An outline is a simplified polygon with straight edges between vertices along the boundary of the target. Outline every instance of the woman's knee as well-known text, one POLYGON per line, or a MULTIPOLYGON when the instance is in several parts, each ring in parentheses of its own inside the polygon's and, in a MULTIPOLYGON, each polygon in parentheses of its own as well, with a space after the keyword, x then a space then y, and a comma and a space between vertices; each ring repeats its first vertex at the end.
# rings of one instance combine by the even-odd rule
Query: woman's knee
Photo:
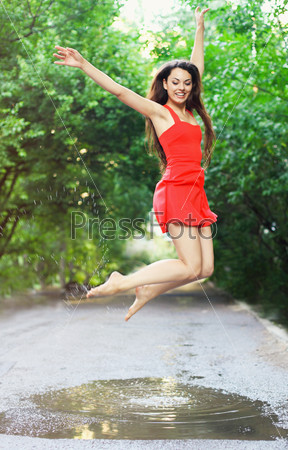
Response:
POLYGON ((194 281, 194 280, 199 278, 200 280, 201 274, 201 264, 193 263, 195 264, 186 264, 186 268, 187 278, 188 281, 194 281))
POLYGON ((202 268, 201 274, 203 278, 207 278, 211 276, 214 272, 214 265, 211 265, 207 266, 207 265, 202 268))

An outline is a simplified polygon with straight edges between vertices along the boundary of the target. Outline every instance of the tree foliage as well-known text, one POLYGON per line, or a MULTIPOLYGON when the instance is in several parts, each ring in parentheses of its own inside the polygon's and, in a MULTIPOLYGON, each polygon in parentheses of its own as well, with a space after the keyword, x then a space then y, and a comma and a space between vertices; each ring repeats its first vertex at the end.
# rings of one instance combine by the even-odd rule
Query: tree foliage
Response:
MULTIPOLYGON (((237 298, 261 305, 281 321, 288 322, 287 280, 288 240, 285 231, 287 222, 288 194, 287 104, 288 100, 287 81, 287 24, 281 23, 281 16, 285 11, 285 3, 277 1, 269 14, 263 9, 263 2, 246 0, 237 6, 234 2, 218 2, 218 7, 208 12, 205 27, 205 70, 203 78, 204 91, 203 96, 206 107, 212 118, 217 137, 211 164, 205 175, 205 187, 211 209, 218 214, 217 230, 214 241, 215 255, 215 271, 212 279, 220 286, 225 288, 237 298)), ((170 58, 189 58, 193 40, 190 26, 192 16, 186 12, 194 9, 191 1, 183 1, 183 8, 178 15, 167 20, 164 31, 158 34, 154 54, 161 61, 170 58)))
MULTIPOLYGON (((170 59, 182 58, 189 59, 194 39, 194 4, 189 0, 180 1, 178 13, 160 18, 163 30, 141 33, 134 26, 124 31, 115 20, 119 15, 120 2, 112 0, 93 2, 82 0, 72 4, 65 0, 32 0, 21 3, 13 0, 1 8, 1 47, 0 152, 0 187, 1 217, 0 270, 4 277, 3 291, 22 286, 26 287, 73 280, 83 283, 102 281, 111 270, 117 269, 126 273, 134 267, 122 257, 125 239, 108 239, 109 231, 100 232, 99 222, 111 218, 118 224, 120 219, 145 218, 152 205, 152 195, 159 176, 157 159, 147 155, 144 138, 144 118, 103 90, 77 69, 55 66, 52 55, 55 44, 77 48, 89 61, 117 81, 145 96, 155 67, 170 59), (77 239, 71 239, 71 213, 80 212, 85 223, 77 232, 77 239), (95 219, 93 239, 87 239, 91 225, 90 219, 95 219)), ((274 312, 278 320, 288 321, 287 282, 288 243, 286 233, 288 193, 287 150, 287 26, 280 19, 287 2, 275 2, 270 13, 265 12, 262 1, 231 2, 222 0, 205 15, 205 40, 204 103, 212 118, 217 137, 211 164, 205 174, 205 187, 211 209, 218 214, 218 223, 214 228, 215 270, 212 279, 240 299, 263 305, 266 311, 274 312)))
MULTIPOLYGON (((71 211, 79 211, 86 215, 86 224, 90 219, 113 219, 117 230, 120 217, 144 217, 151 205, 153 179, 158 175, 155 161, 145 151, 143 134, 144 118, 99 87, 79 70, 53 65, 56 44, 77 48, 86 58, 117 81, 144 95, 147 89, 147 79, 151 69, 149 61, 139 61, 138 32, 133 30, 127 34, 113 25, 121 9, 117 0, 93 2, 82 0, 76 7, 67 1, 32 1, 21 3, 12 1, 1 10, 3 27, 1 33, 5 46, 1 55, 1 84, 2 88, 0 108, 1 124, 0 153, 1 234, 0 255, 3 268, 15 265, 20 286, 30 286, 32 282, 41 284, 58 282, 60 277, 62 284, 72 279, 81 282, 100 282, 115 265, 114 256, 120 260, 125 241, 106 240, 99 227, 94 226, 92 237, 86 225, 79 231, 76 240, 71 239, 71 211), (29 270, 32 276, 24 276, 29 270)), ((2 285, 2 292, 16 286, 12 273, 2 285)))

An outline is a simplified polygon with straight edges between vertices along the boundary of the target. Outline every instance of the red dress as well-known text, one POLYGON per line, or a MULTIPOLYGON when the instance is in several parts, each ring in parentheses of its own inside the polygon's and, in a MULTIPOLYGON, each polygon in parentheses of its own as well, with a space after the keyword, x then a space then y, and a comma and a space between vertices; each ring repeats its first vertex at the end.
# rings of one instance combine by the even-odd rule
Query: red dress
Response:
MULTIPOLYGON (((177 114, 167 105, 163 106, 170 111, 175 123, 160 135, 159 141, 165 153, 167 161, 167 166, 164 174, 161 179, 156 185, 153 200, 153 209, 163 234, 168 232, 167 222, 173 222, 183 224, 189 226, 197 226, 199 227, 208 226, 217 221, 217 215, 210 210, 204 187, 204 170, 201 166, 202 155, 201 146, 202 133, 199 125, 194 125, 180 120, 177 114)), ((192 113, 187 110, 190 114, 194 117, 192 113)))

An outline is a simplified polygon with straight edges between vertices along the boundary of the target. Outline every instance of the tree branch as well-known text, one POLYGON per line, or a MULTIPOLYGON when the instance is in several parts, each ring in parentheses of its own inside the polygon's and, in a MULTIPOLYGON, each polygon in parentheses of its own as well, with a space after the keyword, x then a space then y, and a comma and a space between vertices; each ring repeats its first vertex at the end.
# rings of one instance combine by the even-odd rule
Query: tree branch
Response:
POLYGON ((236 76, 234 76, 230 78, 234 80, 235 79, 241 83, 244 84, 248 84, 248 85, 257 87, 257 89, 266 93, 274 97, 275 99, 275 96, 282 99, 283 100, 288 102, 288 98, 282 97, 282 96, 269 91, 266 89, 259 86, 254 83, 250 83, 246 81, 244 81, 240 79, 236 76))
POLYGON ((11 173, 12 167, 10 166, 11 167, 7 167, 5 168, 6 172, 3 176, 1 180, 0 181, 0 192, 1 192, 3 185, 4 185, 7 178, 10 173, 11 173))
POLYGON ((7 237, 5 242, 1 250, 0 251, 0 259, 5 253, 5 251, 13 235, 17 225, 20 219, 20 218, 19 214, 16 218, 15 216, 15 220, 14 222, 11 230, 8 236, 7 237))

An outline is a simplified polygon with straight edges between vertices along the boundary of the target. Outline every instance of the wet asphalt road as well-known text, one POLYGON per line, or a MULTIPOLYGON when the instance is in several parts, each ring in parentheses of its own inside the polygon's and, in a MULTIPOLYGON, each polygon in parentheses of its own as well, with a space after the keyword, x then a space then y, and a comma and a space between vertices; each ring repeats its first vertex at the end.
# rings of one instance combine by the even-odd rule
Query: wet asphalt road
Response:
POLYGON ((230 301, 210 284, 193 284, 154 299, 126 323, 124 318, 128 308, 134 299, 133 295, 99 298, 96 303, 67 304, 61 299, 52 304, 14 312, 2 312, 0 319, 1 356, 0 363, 0 448, 7 449, 61 449, 87 448, 136 449, 237 449, 288 449, 288 442, 282 430, 288 430, 288 338, 284 332, 277 334, 277 329, 270 330, 253 314, 237 303, 230 301), (136 433, 134 440, 92 439, 88 437, 81 439, 45 439, 37 437, 22 436, 25 401, 31 394, 41 394, 57 389, 68 388, 97 380, 112 380, 147 379, 147 377, 155 379, 173 379, 183 384, 195 383, 199 386, 241 395, 253 401, 260 401, 269 403, 268 413, 277 415, 282 431, 275 431, 276 439, 244 440, 221 439, 208 435, 207 439, 157 440, 157 436, 151 436, 151 440, 139 440, 136 433), (5 412, 6 417, 13 416, 13 426, 1 427, 1 418, 5 412))

